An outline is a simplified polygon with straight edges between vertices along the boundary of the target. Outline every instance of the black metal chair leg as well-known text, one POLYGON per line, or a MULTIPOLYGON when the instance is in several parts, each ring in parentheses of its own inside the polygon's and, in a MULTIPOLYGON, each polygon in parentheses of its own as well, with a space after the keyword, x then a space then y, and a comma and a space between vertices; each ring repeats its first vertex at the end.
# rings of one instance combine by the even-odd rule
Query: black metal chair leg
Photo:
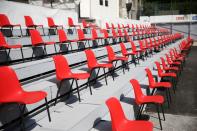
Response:
POLYGON ((165 93, 166 91, 166 99, 168 104, 168 108, 170 108, 170 105, 168 95, 168 89, 166 89, 165 93))
POLYGON ((21 54, 23 61, 24 63, 24 57, 22 48, 20 48, 21 54))
POLYGON ((156 105, 157 115, 158 113, 159 122, 161 130, 162 130, 162 125, 160 115, 159 109, 159 105, 158 104, 154 104, 156 105))
POLYGON ((55 101, 54 105, 55 107, 57 102, 58 96, 58 95, 62 86, 64 80, 60 81, 60 84, 57 92, 55 101))
POLYGON ((81 100, 79 90, 78 82, 75 78, 75 82, 77 87, 77 91, 79 102, 81 102, 81 100))
POLYGON ((166 120, 165 117, 163 106, 162 104, 160 105, 163 116, 163 120, 165 121, 166 120))
POLYGON ((170 90, 168 88, 167 90, 169 97, 170 102, 172 102, 171 93, 170 95, 170 90))
POLYGON ((91 96, 92 95, 92 91, 90 83, 90 78, 88 78, 87 86, 89 86, 90 92, 91 96))
POLYGON ((107 75, 105 71, 105 68, 103 68, 104 75, 105 79, 106 85, 108 85, 107 80, 107 76, 105 75, 107 75))
POLYGON ((49 122, 51 122, 51 118, 49 108, 47 98, 45 96, 45 102, 47 111, 49 122))
POLYGON ((24 131, 25 131, 24 117, 24 113, 25 111, 26 105, 18 104, 18 105, 20 112, 20 120, 21 130, 24 131), (21 107, 22 106, 24 107, 21 107))
POLYGON ((151 95, 153 95, 156 89, 157 88, 154 88, 151 93, 151 95))

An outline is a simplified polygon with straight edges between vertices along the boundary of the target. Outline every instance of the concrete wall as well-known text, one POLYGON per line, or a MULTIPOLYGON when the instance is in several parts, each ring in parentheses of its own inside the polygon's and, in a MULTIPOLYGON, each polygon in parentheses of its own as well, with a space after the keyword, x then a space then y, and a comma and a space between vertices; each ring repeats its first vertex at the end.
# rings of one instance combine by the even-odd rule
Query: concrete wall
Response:
POLYGON ((65 26, 63 27, 68 27, 67 20, 68 17, 72 17, 74 21, 74 22, 78 22, 77 15, 77 13, 73 11, 70 11, 58 9, 54 9, 37 6, 35 6, 27 4, 13 2, 7 1, 0 1, 0 13, 2 13, 6 14, 9 18, 11 23, 16 24, 20 24, 23 26, 21 27, 26 27, 25 24, 24 16, 27 15, 31 16, 35 24, 41 24, 45 26, 43 27, 48 27, 47 18, 47 17, 51 17, 54 18, 55 23, 61 25, 65 26))

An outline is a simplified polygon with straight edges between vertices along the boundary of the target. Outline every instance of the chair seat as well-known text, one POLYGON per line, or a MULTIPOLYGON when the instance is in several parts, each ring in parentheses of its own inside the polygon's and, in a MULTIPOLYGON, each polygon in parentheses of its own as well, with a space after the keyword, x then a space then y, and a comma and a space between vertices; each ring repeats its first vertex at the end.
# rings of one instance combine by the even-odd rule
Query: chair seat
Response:
POLYGON ((175 61, 174 61, 169 64, 176 65, 181 65, 181 62, 175 61))
POLYGON ((123 55, 127 56, 130 55, 135 55, 137 53, 135 52, 130 52, 123 55))
POLYGON ((163 87, 166 88, 171 88, 172 86, 173 85, 169 82, 157 82, 153 84, 153 88, 163 87))
POLYGON ((22 92, 17 92, 13 95, 12 93, 12 96, 6 98, 2 101, 0 100, 2 103, 7 103, 12 102, 13 104, 13 102, 25 104, 32 104, 38 102, 46 97, 48 95, 44 92, 40 91, 34 91, 30 92, 20 91, 22 92))
POLYGON ((44 42, 44 44, 49 45, 55 44, 55 42, 44 42))
POLYGON ((179 68, 177 67, 166 67, 165 70, 167 71, 172 70, 179 71, 179 68))
POLYGON ((144 96, 144 95, 140 97, 138 102, 136 103, 141 104, 152 103, 156 103, 161 104, 165 101, 164 100, 163 96, 158 95, 148 96, 144 96))
POLYGON ((161 77, 174 77, 178 76, 174 73, 165 73, 161 74, 161 77))
POLYGON ((119 131, 152 131, 153 129, 153 124, 151 122, 147 121, 127 121, 123 123, 118 130, 119 131))
POLYGON ((93 68, 113 68, 113 65, 110 63, 100 63, 96 64, 93 68))
POLYGON ((9 49, 14 48, 22 48, 22 45, 18 44, 16 45, 2 45, 1 47, 9 49))
POLYGON ((72 73, 71 77, 73 77, 75 79, 86 79, 90 77, 90 74, 88 73, 72 73))
POLYGON ((60 76, 59 77, 60 80, 67 79, 86 79, 90 77, 90 74, 88 73, 71 73, 67 74, 63 74, 60 76))
POLYGON ((123 61, 128 61, 128 58, 126 57, 118 56, 109 61, 111 62, 120 60, 123 61))
POLYGON ((80 40, 74 39, 72 40, 68 40, 68 42, 78 42, 80 40))

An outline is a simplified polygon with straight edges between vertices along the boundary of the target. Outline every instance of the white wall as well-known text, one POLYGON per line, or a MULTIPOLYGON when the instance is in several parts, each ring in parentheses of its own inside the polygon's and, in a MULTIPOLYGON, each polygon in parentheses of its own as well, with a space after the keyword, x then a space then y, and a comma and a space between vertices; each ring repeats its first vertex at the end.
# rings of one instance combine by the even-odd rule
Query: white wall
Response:
POLYGON ((82 17, 87 17, 96 19, 113 18, 119 18, 119 0, 108 0, 108 7, 105 6, 105 0, 103 0, 103 5, 100 5, 99 0, 81 0, 80 4, 81 16, 82 17))
POLYGON ((58 9, 54 9, 37 6, 26 4, 14 2, 4 1, 0 1, 0 13, 6 14, 9 18, 11 23, 16 24, 20 24, 23 26, 21 27, 26 27, 25 24, 24 16, 27 15, 31 16, 35 24, 41 24, 45 26, 46 27, 48 27, 47 18, 47 17, 51 17, 54 18, 55 24, 64 25, 62 26, 66 27, 68 26, 67 21, 67 19, 69 16, 73 18, 74 22, 78 22, 77 17, 77 13, 73 11, 69 11, 58 9))

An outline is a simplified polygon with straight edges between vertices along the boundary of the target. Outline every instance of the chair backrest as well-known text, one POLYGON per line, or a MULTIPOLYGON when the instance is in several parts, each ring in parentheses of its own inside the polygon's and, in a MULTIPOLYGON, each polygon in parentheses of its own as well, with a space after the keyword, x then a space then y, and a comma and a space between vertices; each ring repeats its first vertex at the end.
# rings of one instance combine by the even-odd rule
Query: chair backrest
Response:
POLYGON ((130 39, 131 48, 132 46, 132 51, 135 52, 137 51, 137 49, 134 42, 131 40, 130 39))
POLYGON ((142 40, 137 41, 139 42, 140 49, 142 49, 143 51, 144 47, 144 41, 142 40))
POLYGON ((87 60, 88 68, 91 69, 95 67, 96 64, 97 66, 97 60, 93 51, 89 49, 85 50, 85 52, 87 60))
POLYGON ((107 51, 108 55, 108 59, 111 63, 112 59, 113 61, 115 57, 116 58, 115 54, 112 47, 110 46, 106 46, 107 51))
POLYGON ((92 37, 93 39, 97 39, 98 37, 96 30, 97 29, 92 29, 92 37))
POLYGON ((122 32, 119 28, 118 33, 120 36, 123 36, 122 32))
POLYGON ((52 17, 47 17, 48 25, 50 27, 54 27, 55 25, 54 21, 52 17))
POLYGON ((62 43, 66 42, 68 40, 67 37, 67 36, 64 30, 62 29, 58 29, 60 30, 57 30, 59 38, 59 42, 62 43))
POLYGON ((112 28, 112 33, 113 37, 117 37, 117 35, 115 29, 112 28))
POLYGON ((74 23, 72 18, 70 17, 68 17, 68 24, 70 27, 75 25, 74 24, 74 23))
POLYGON ((116 99, 118 98, 113 97, 109 98, 106 102, 106 104, 109 110, 112 123, 112 131, 119 131, 118 129, 120 128, 120 124, 124 122, 126 118, 120 103, 119 100, 116 99))
POLYGON ((125 43, 120 43, 121 51, 123 56, 124 56, 128 53, 126 48, 124 44, 125 43))
POLYGON ((8 45, 7 44, 6 40, 2 32, 0 32, 0 47, 4 45, 8 45))
POLYGON ((39 32, 37 30, 33 29, 34 30, 29 30, 32 44, 34 46, 41 44, 43 44, 44 43, 42 37, 41 37, 39 32))
POLYGON ((154 86, 155 82, 154 78, 150 69, 148 68, 145 69, 145 70, 147 74, 149 82, 149 87, 152 88, 154 86))
POLYGON ((135 79, 131 79, 130 82, 132 84, 134 91, 135 96, 135 100, 137 104, 140 104, 140 99, 141 101, 142 96, 144 96, 141 89, 139 82, 135 79))
POLYGON ((56 76, 58 80, 61 80, 63 77, 62 76, 66 77, 64 76, 68 75, 68 77, 70 73, 71 75, 71 70, 65 57, 61 55, 56 55, 52 57, 54 58, 53 59, 55 64, 56 72, 56 76))
POLYGON ((85 37, 84 33, 82 29, 77 29, 78 36, 79 40, 81 40, 85 39, 85 37))
POLYGON ((172 62, 168 54, 166 54, 165 53, 166 59, 169 65, 171 62, 172 62))
POLYGON ((27 27, 31 27, 35 25, 31 17, 29 16, 24 16, 25 20, 25 23, 27 27))
MULTIPOLYGON (((10 102, 8 98, 7 100, 7 97, 15 95, 17 93, 23 92, 23 88, 22 90, 21 85, 14 70, 10 67, 6 66, 2 66, 1 68, 0 66, 0 103, 4 103, 11 102, 11 100, 10 102)), ((16 101, 18 100, 14 101, 13 102, 18 102, 16 101)))
POLYGON ((108 30, 103 29, 102 32, 104 33, 104 37, 107 38, 109 37, 109 35, 107 31, 108 30))
POLYGON ((115 27, 113 23, 111 23, 112 30, 113 29, 115 29, 115 27))
POLYGON ((5 14, 0 14, 0 26, 3 26, 1 27, 6 26, 12 25, 11 24, 8 18, 5 14))
POLYGON ((163 71, 160 65, 160 63, 156 61, 155 63, 156 65, 159 77, 161 77, 163 73, 163 71))
POLYGON ((88 27, 86 22, 83 18, 82 23, 83 27, 86 28, 88 27))
POLYGON ((160 57, 163 69, 165 70, 167 67, 165 60, 163 57, 160 57))
POLYGON ((106 23, 106 29, 110 29, 110 27, 108 23, 106 23))
MULTIPOLYGON (((118 24, 118 29, 121 29, 121 27, 119 23, 118 24)), ((123 26, 124 26, 124 25, 123 24, 123 26)))

